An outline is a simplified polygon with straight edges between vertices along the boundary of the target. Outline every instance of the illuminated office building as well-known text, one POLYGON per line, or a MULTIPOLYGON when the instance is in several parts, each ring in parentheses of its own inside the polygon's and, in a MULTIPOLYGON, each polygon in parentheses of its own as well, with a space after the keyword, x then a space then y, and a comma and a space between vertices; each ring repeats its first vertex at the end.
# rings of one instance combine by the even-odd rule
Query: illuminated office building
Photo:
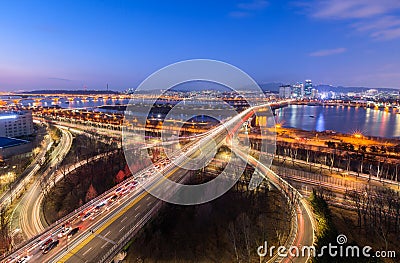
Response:
POLYGON ((29 111, 0 111, 0 137, 18 137, 30 135, 34 133, 33 124, 32 113, 29 111))

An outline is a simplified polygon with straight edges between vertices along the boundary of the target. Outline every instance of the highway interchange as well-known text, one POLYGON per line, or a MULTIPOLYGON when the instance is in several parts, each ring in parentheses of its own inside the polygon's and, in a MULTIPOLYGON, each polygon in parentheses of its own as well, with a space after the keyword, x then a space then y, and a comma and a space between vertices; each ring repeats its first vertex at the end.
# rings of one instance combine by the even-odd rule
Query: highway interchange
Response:
MULTIPOLYGON (((29 256, 32 262, 101 262, 110 261, 115 253, 115 249, 120 247, 127 237, 131 237, 136 232, 157 212, 163 202, 147 193, 142 186, 146 184, 152 187, 157 188, 159 182, 155 181, 151 175, 155 172, 154 166, 146 169, 124 182, 103 194, 59 221, 48 228, 38 236, 36 235, 45 226, 25 227, 27 234, 35 237, 1 262, 16 262, 18 257, 29 256), (62 237, 59 244, 47 254, 43 254, 39 247, 49 238, 54 238, 62 231, 63 227, 79 228, 79 232, 70 239, 62 237)), ((312 245, 315 240, 315 223, 310 208, 300 193, 296 189, 295 191, 299 196, 299 201, 296 208, 296 231, 289 244, 297 245, 304 244, 312 245)), ((177 182, 184 182, 187 170, 179 168, 180 162, 184 162, 184 155, 172 163, 165 161, 160 166, 164 175, 177 182)), ((279 189, 291 187, 288 183, 268 168, 261 165, 249 155, 247 159, 254 166, 271 182, 279 189)), ((219 138, 226 127, 219 126, 197 141, 190 143, 190 149, 186 153, 189 157, 197 151, 193 149, 207 148, 207 141, 211 138, 219 138)), ((250 109, 228 121, 228 127, 242 121, 242 117, 248 114, 250 109)), ((275 258, 279 261, 286 262, 305 262, 308 258, 297 258, 293 259, 275 258)), ((169 191, 173 194, 173 189, 159 189, 159 191, 169 191)), ((239 150, 235 149, 236 154, 240 155, 239 150)), ((30 207, 35 207, 37 204, 30 207)))

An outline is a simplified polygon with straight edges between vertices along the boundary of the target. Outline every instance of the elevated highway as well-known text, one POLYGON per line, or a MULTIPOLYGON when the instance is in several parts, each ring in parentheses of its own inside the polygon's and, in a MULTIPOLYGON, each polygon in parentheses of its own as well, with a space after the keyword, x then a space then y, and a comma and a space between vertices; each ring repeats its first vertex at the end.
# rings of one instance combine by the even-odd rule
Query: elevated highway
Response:
MULTIPOLYGON (((130 237, 142 227, 160 207, 162 202, 149 194, 141 187, 146 185, 157 191, 173 194, 179 189, 163 189, 159 187, 160 181, 154 180, 151 175, 154 171, 154 167, 148 167, 131 178, 103 194, 60 220, 32 239, 8 257, 7 260, 24 255, 30 255, 33 262, 109 262, 130 237), (79 233, 70 240, 56 237, 65 226, 80 227, 79 233), (42 254, 38 248, 48 238, 59 239, 59 245, 47 254, 42 254), (115 201, 106 204, 106 208, 97 208, 115 195, 119 196, 115 201), (93 213, 90 220, 83 220, 89 213, 93 213), (131 187, 136 181, 140 182, 141 186, 131 187), (120 195, 120 190, 125 193, 120 195)), ((206 152, 211 151, 210 141, 217 140, 217 145, 223 143, 225 139, 231 137, 230 131, 236 129, 251 116, 255 108, 246 110, 229 120, 223 125, 216 127, 198 140, 189 143, 183 155, 175 158, 174 163, 170 163, 160 169, 164 175, 163 179, 168 178, 178 182, 185 183, 188 171, 179 167, 200 150, 206 152)), ((299 229, 296 233, 304 233, 304 228, 310 225, 305 223, 296 225, 299 229)), ((303 242, 304 238, 297 236, 293 242, 303 242)), ((262 173, 267 174, 268 170, 259 169, 262 173)), ((299 211, 299 215, 305 215, 306 211, 299 211)), ((315 228, 311 227, 311 232, 315 228)))

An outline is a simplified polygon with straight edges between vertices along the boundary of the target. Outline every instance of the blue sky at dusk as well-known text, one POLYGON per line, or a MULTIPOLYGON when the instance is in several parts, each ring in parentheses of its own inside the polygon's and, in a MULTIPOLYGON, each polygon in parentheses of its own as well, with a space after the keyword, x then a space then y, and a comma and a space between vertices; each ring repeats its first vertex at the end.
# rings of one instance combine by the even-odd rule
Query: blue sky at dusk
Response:
POLYGON ((171 63, 194 58, 207 58, 225 61, 242 69, 260 83, 275 82, 290 83, 310 78, 316 83, 350 86, 389 87, 400 87, 400 0, 349 0, 291 1, 272 0, 238 1, 46 1, 28 1, 10 0, 0 2, 0 91, 13 90, 54 89, 105 89, 107 82, 112 89, 121 90, 136 86, 154 71, 171 63))

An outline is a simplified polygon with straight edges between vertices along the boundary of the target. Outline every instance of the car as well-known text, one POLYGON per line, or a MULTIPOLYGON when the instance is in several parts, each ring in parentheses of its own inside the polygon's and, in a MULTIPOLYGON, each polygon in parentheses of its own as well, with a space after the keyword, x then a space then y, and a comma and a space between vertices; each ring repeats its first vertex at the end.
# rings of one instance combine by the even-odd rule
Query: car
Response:
POLYGON ((101 209, 102 207, 106 205, 106 201, 104 201, 102 202, 95 207, 95 209, 96 211, 101 209))
POLYGON ((59 240, 56 240, 54 241, 47 246, 43 251, 43 254, 46 254, 53 249, 58 246, 59 242, 59 240))
POLYGON ((64 227, 58 235, 59 238, 61 238, 69 233, 69 231, 73 228, 69 227, 64 227))
POLYGON ((92 213, 91 212, 87 212, 82 218, 81 220, 84 221, 88 219, 91 215, 92 213))
POLYGON ((51 238, 48 239, 42 243, 41 247, 40 245, 40 250, 44 250, 52 241, 53 243, 53 239, 51 238))
POLYGON ((4 263, 15 263, 19 258, 19 256, 11 256, 11 257, 7 259, 4 263))
POLYGON ((122 191, 124 189, 122 187, 118 187, 115 191, 115 193, 118 193, 122 191))
POLYGON ((121 191, 120 195, 124 195, 128 193, 129 191, 129 189, 128 188, 124 189, 123 191, 121 191))
POLYGON ((27 255, 23 257, 18 260, 17 263, 25 263, 29 261, 31 257, 27 255))
POLYGON ((67 236, 67 239, 69 239, 73 237, 79 230, 81 228, 78 227, 76 227, 70 231, 67 236))
POLYGON ((118 199, 118 195, 114 195, 108 200, 111 202, 116 201, 114 200, 118 199))

